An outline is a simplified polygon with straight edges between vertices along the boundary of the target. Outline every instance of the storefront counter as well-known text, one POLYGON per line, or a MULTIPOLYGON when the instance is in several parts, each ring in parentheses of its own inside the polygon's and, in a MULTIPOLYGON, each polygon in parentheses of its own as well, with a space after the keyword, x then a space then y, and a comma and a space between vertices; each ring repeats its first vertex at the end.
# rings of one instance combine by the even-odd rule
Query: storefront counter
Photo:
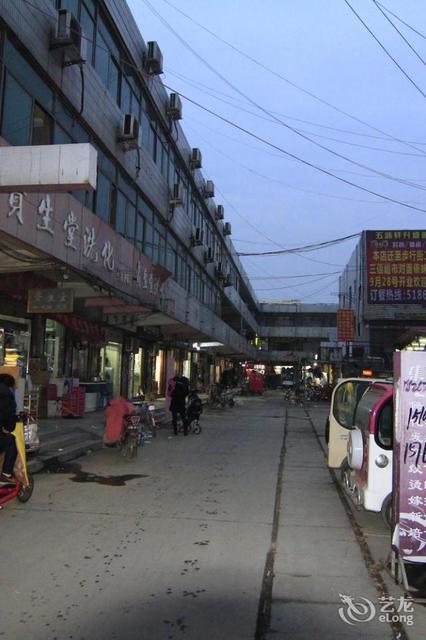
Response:
POLYGON ((88 382, 80 381, 78 386, 84 387, 86 392, 85 399, 85 412, 92 412, 97 410, 102 407, 101 399, 106 398, 107 392, 107 382, 103 381, 95 382, 90 381, 88 382))

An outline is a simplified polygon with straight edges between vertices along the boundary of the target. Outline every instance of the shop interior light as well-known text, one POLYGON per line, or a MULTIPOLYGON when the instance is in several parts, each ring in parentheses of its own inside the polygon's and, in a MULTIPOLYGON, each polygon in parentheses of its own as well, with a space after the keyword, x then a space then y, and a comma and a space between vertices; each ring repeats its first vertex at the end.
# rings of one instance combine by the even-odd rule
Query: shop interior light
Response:
POLYGON ((369 369, 363 369, 362 372, 362 376, 367 377, 372 377, 373 375, 373 370, 369 369))

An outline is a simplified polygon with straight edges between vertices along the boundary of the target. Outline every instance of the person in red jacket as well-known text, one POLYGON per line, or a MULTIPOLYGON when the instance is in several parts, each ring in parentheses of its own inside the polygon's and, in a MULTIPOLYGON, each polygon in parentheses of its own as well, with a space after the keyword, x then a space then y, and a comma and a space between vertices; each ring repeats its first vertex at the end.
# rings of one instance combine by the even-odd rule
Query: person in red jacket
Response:
POLYGON ((15 438, 12 433, 15 428, 17 420, 16 409, 16 402, 13 392, 15 385, 15 379, 10 374, 0 374, 0 453, 4 453, 4 460, 2 472, 0 475, 0 483, 9 483, 14 481, 13 476, 13 471, 17 455, 17 450, 15 438))

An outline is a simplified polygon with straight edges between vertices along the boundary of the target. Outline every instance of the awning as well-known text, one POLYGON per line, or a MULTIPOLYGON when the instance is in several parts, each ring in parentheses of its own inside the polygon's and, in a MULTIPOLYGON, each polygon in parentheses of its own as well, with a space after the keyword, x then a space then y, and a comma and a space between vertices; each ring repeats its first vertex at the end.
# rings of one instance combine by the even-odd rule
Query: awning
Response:
POLYGON ((104 331, 102 326, 97 323, 80 317, 70 313, 58 313, 54 314, 49 314, 49 318, 62 324, 66 327, 79 334, 96 341, 100 341, 104 340, 104 331))

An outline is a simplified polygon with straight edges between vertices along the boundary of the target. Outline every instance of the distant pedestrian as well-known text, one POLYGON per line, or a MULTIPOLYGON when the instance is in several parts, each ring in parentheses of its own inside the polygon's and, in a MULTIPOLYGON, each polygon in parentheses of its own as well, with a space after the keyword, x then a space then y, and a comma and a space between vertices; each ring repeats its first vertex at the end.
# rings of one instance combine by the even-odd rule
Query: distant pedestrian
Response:
POLYGON ((172 414, 172 420, 174 435, 178 436, 178 429, 177 425, 178 415, 180 415, 183 424, 184 432, 184 436, 188 435, 188 424, 186 414, 186 399, 189 393, 189 380, 185 376, 177 375, 169 382, 168 391, 171 395, 171 399, 170 410, 172 414), (175 383, 173 387, 172 381, 175 383))

